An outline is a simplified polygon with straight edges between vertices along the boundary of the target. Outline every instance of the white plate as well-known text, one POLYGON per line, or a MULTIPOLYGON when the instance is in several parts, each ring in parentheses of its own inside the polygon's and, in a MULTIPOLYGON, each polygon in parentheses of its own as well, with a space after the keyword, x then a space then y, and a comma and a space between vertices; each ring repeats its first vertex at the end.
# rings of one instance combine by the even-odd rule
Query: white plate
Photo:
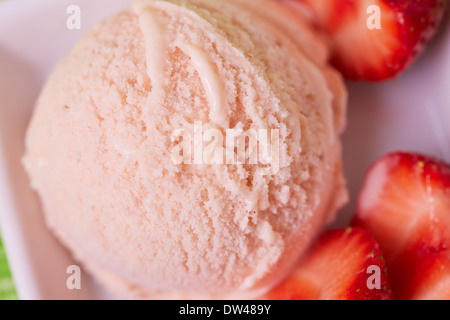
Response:
MULTIPOLYGON (((34 106, 34 102, 45 79, 59 59, 66 54, 81 35, 96 22, 127 6, 129 0, 9 0, 0 3, 0 213, 1 230, 20 298, 25 299, 76 299, 111 298, 86 274, 82 273, 82 289, 71 291, 66 288, 67 267, 75 263, 44 226, 37 196, 29 189, 27 177, 20 163, 24 150, 24 134, 34 106), (66 27, 67 7, 75 4, 81 7, 82 30, 70 30, 66 27)), ((362 184, 366 171, 370 164, 387 152, 399 150, 418 151, 450 160, 450 23, 446 23, 443 31, 420 61, 397 80, 381 84, 349 83, 350 96, 349 126, 344 138, 345 156, 345 170, 353 202, 342 211, 335 225, 345 225, 351 218, 354 208, 354 200, 362 184)))

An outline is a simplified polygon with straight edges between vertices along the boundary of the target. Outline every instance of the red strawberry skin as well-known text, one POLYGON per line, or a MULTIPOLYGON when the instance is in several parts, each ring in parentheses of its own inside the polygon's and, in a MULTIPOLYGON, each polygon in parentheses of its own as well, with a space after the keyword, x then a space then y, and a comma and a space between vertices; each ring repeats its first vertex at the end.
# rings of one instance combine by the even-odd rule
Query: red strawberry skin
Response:
POLYGON ((329 36, 330 44, 332 51, 332 62, 344 75, 349 80, 382 81, 393 78, 408 68, 424 50, 438 29, 445 11, 446 0, 296 0, 309 6, 313 13, 315 24, 329 36), (380 7, 381 29, 371 29, 367 28, 367 22, 371 15, 367 10, 372 4, 380 7))
POLYGON ((369 233, 359 228, 348 228, 328 231, 321 236, 304 259, 299 264, 292 274, 265 296, 264 299, 273 300, 390 300, 392 296, 386 272, 384 259, 377 243, 369 233), (370 289, 367 283, 373 272, 369 268, 375 266, 379 270, 379 289, 370 289))
POLYGON ((374 235, 386 257, 394 298, 403 300, 412 299, 416 300, 421 299, 450 299, 450 166, 438 160, 421 155, 405 153, 394 153, 386 156, 380 160, 370 169, 364 186, 358 200, 357 213, 352 224, 366 229, 374 235))

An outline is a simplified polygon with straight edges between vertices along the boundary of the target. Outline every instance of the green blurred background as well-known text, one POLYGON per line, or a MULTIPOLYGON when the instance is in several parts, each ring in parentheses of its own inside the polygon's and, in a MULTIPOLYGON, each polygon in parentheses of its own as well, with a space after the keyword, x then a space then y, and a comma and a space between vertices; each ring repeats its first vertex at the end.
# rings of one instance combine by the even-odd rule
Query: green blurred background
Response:
POLYGON ((11 274, 6 257, 2 241, 0 235, 0 300, 14 300, 18 298, 14 285, 11 274))

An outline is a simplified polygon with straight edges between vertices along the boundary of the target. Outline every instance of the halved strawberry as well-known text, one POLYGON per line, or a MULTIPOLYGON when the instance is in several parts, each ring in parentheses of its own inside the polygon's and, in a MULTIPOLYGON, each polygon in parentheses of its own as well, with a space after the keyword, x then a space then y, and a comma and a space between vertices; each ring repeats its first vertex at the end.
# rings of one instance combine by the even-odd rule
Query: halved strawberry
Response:
POLYGON ((411 65, 424 49, 435 33, 439 26, 443 16, 446 0, 297 0, 312 8, 314 22, 329 35, 332 52, 332 62, 348 79, 374 81, 380 81, 395 77, 411 65))
POLYGON ((328 231, 321 236, 311 250, 289 277, 267 294, 264 298, 271 300, 387 300, 391 298, 390 286, 387 278, 384 261, 377 243, 369 233, 359 228, 348 228, 328 231))
POLYGON ((358 200, 357 213, 352 225, 363 227, 371 232, 379 243, 385 256, 395 299, 450 299, 450 166, 438 160, 421 155, 405 153, 394 153, 386 156, 377 162, 370 170, 367 176, 365 184, 358 200))

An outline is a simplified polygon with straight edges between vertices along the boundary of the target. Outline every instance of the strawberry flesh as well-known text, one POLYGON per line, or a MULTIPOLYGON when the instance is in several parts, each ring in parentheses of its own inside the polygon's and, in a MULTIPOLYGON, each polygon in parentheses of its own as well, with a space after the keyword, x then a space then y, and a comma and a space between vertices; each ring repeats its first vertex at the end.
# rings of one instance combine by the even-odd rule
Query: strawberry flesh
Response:
POLYGON ((314 23, 328 35, 332 52, 332 63, 350 80, 381 81, 395 77, 410 66, 424 50, 441 23, 446 3, 444 0, 297 0, 307 5, 312 10, 314 23), (368 8, 375 5, 380 9, 380 29, 369 29, 367 23, 373 13, 368 12, 368 8))
POLYGON ((375 164, 369 171, 365 184, 358 200, 357 214, 352 224, 364 228, 373 234, 385 255, 393 291, 395 298, 403 300, 410 299, 450 299, 450 166, 438 160, 421 155, 405 153, 394 153, 386 156, 375 164))
POLYGON ((280 284, 267 294, 264 298, 271 300, 387 300, 391 298, 390 286, 387 278, 384 260, 378 245, 369 233, 359 228, 348 228, 326 231, 318 240, 307 255, 300 262, 296 269, 280 284), (372 274, 371 267, 376 267, 378 271, 378 288, 369 287, 368 283, 372 274))

